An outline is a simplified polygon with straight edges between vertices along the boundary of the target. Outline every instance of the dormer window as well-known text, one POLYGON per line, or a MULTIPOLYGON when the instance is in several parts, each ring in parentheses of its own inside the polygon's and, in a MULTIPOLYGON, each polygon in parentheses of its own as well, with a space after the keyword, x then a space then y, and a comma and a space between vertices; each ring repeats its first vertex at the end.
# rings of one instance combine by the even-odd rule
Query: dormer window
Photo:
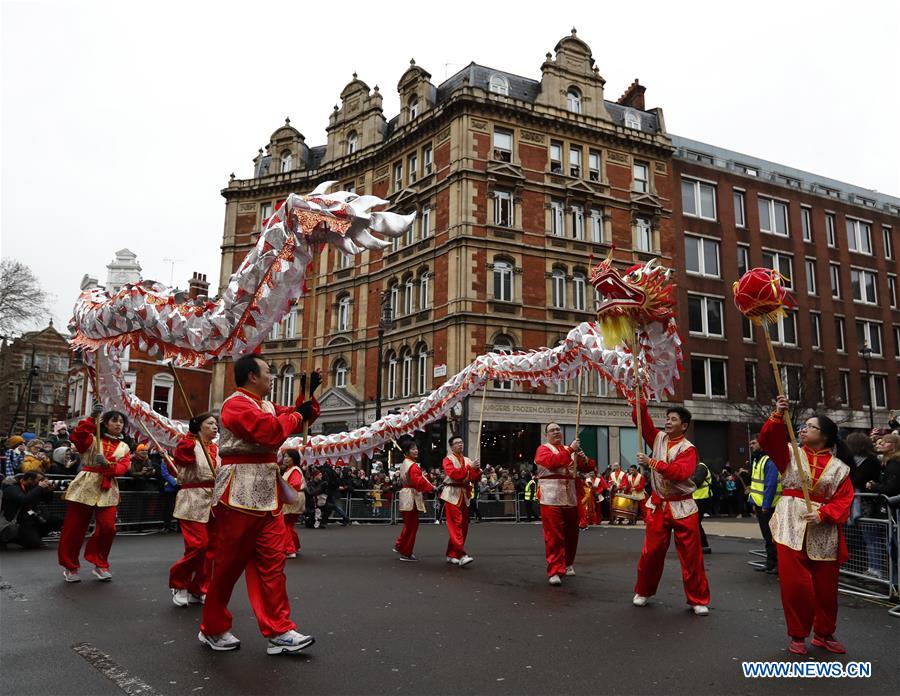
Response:
POLYGON ((506 78, 498 74, 494 74, 490 76, 489 85, 489 91, 501 95, 508 96, 509 90, 509 85, 506 78))
POLYGON ((358 136, 356 132, 352 131, 348 136, 347 145, 347 155, 353 154, 357 151, 358 147, 358 136))
POLYGON ((641 128, 641 122, 640 115, 635 111, 631 109, 626 109, 625 114, 625 127, 640 130, 641 128))
POLYGON ((412 96, 408 102, 409 116, 409 120, 411 121, 417 118, 419 114, 419 102, 417 96, 412 96))
POLYGON ((281 156, 281 168, 280 170, 282 173, 289 172, 293 169, 293 159, 292 154, 288 151, 284 151, 281 156))
POLYGON ((570 87, 566 95, 568 111, 580 114, 582 111, 582 99, 581 94, 575 87, 570 87))

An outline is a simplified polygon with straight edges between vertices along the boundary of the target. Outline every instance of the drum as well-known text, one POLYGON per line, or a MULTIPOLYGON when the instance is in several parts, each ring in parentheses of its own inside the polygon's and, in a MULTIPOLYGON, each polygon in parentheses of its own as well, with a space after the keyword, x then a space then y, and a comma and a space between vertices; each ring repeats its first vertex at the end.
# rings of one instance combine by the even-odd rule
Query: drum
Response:
POLYGON ((621 520, 630 524, 634 524, 636 520, 639 508, 639 502, 630 496, 622 495, 615 495, 612 501, 611 522, 616 523, 621 520))

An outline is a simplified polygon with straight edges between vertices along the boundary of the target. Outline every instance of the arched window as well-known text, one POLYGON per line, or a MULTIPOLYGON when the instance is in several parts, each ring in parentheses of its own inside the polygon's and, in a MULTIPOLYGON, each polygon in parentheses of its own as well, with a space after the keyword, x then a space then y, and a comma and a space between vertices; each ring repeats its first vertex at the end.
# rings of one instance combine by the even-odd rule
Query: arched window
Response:
POLYGON ((293 159, 292 154, 288 151, 284 151, 281 156, 281 168, 280 170, 282 173, 291 171, 293 167, 293 159))
POLYGON ((352 154, 356 152, 358 148, 358 136, 356 131, 351 131, 348 136, 347 143, 347 155, 352 154))
POLYGON ((635 111, 631 109, 626 109, 625 114, 625 127, 641 130, 641 119, 639 114, 635 111))
POLYGON ((405 316, 412 314, 413 310, 414 286, 414 281, 411 275, 406 278, 404 285, 403 312, 405 316))
POLYGON ((422 343, 417 348, 417 394, 421 395, 426 394, 428 382, 428 350, 426 344, 422 343))
POLYGON ((551 274, 551 282, 552 286, 551 291, 552 306, 555 308, 565 308, 566 304, 566 277, 565 273, 562 269, 554 268, 551 274))
MULTIPOLYGON (((512 339, 508 336, 501 334, 494 339, 493 352, 499 353, 510 354, 514 351, 514 345, 512 339)), ((503 380, 494 380, 493 383, 494 388, 500 390, 512 390, 512 382, 503 380)))
POLYGON ((387 363, 387 398, 392 399, 396 398, 397 392, 397 358, 392 350, 388 355, 386 363, 387 363))
POLYGON ((489 85, 489 91, 495 93, 508 96, 509 88, 507 79, 501 75, 495 73, 490 76, 489 85))
POLYGON ((351 300, 349 295, 343 294, 338 298, 337 309, 337 331, 341 332, 349 330, 350 312, 351 300))
POLYGON ((567 104, 567 109, 573 113, 582 113, 582 102, 581 93, 576 88, 570 87, 566 94, 567 104))
POLYGON ((153 375, 151 389, 152 403, 152 407, 154 411, 166 417, 173 417, 172 409, 173 405, 174 381, 173 376, 163 373, 153 375))
POLYGON ((281 389, 281 404, 285 406, 293 405, 294 399, 294 381, 295 371, 293 367, 289 365, 283 369, 281 377, 282 382, 281 389))
POLYGON ((348 367, 346 361, 340 358, 334 363, 334 384, 335 388, 347 389, 347 381, 348 367))
POLYGON ((411 352, 408 348, 404 348, 401 353, 401 393, 404 398, 410 396, 412 387, 412 365, 413 361, 411 352))
POLYGON ((496 260, 493 265, 494 297, 497 300, 511 302, 513 295, 512 283, 513 279, 513 264, 505 260, 496 260))
POLYGON ((584 311, 585 307, 586 275, 582 272, 578 271, 573 274, 573 305, 575 310, 584 311))
POLYGON ((421 311, 426 310, 429 306, 429 283, 430 277, 427 270, 421 273, 419 281, 419 310, 421 311))
POLYGON ((409 120, 411 121, 417 118, 419 114, 419 102, 418 97, 414 95, 410 98, 408 102, 409 114, 409 120))

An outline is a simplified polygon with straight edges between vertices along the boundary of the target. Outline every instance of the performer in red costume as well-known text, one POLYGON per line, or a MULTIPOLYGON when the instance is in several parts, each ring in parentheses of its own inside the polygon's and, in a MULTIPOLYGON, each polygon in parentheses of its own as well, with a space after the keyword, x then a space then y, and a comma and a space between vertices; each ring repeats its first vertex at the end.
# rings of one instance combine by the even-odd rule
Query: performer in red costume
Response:
MULTIPOLYGON (((692 478, 698 462, 696 449, 684 436, 691 422, 691 412, 680 406, 667 408, 665 431, 659 431, 653 423, 645 402, 641 401, 640 410, 643 437, 648 446, 652 447, 652 458, 642 452, 637 455, 638 464, 649 469, 653 492, 646 504, 645 521, 645 540, 638 568, 633 605, 646 606, 649 597, 655 595, 663 571, 665 559, 673 531, 680 562, 686 599, 696 615, 708 616, 709 588, 702 557, 698 523, 699 517, 698 508, 692 497, 695 487, 692 478)), ((637 424, 637 414, 635 408, 631 415, 637 424)))
POLYGON ((306 506, 306 498, 304 493, 305 481, 303 473, 300 467, 300 458, 299 451, 295 449, 288 449, 283 452, 280 467, 282 477, 286 483, 298 493, 296 502, 291 503, 285 502, 283 508, 283 517, 285 525, 285 550, 286 558, 291 559, 296 558, 300 548, 300 540, 296 529, 296 525, 300 518, 304 514, 306 506))
MULTIPOLYGON (((234 378, 238 389, 223 402, 219 448, 221 464, 217 472, 213 497, 214 503, 215 532, 213 540, 214 560, 198 639, 215 650, 235 650, 241 642, 230 633, 233 618, 227 607, 235 584, 245 569, 248 595, 261 632, 268 640, 267 654, 295 653, 314 643, 314 638, 297 632, 291 617, 285 582, 284 522, 281 518, 282 504, 278 480, 277 450, 290 435, 301 432, 303 423, 313 423, 319 411, 316 399, 305 400, 303 385, 296 407, 278 407, 263 399, 270 391, 272 376, 267 363, 258 355, 247 355, 234 362, 234 378)), ((316 371, 310 381, 310 396, 314 393, 322 377, 316 371)))
POLYGON ((189 420, 189 433, 178 442, 174 454, 174 459, 179 487, 173 517, 178 519, 185 546, 184 555, 170 569, 169 581, 173 602, 177 606, 202 603, 203 597, 206 593, 213 560, 210 541, 212 524, 211 511, 215 471, 218 467, 218 446, 211 441, 218 435, 218 424, 214 413, 203 413, 189 420))
POLYGON ((604 493, 609 491, 609 485, 604 477, 598 472, 592 477, 592 486, 595 498, 595 516, 592 524, 601 525, 603 520, 602 504, 605 499, 604 493))
POLYGON ((563 444, 563 434, 560 425, 550 422, 545 429, 546 443, 539 446, 535 455, 538 480, 538 491, 541 507, 541 519, 544 536, 548 581, 553 586, 562 585, 562 575, 575 576, 574 561, 577 549, 579 529, 578 492, 576 485, 576 471, 592 471, 591 461, 584 454, 577 439, 568 447, 563 444))
POLYGON ((625 472, 621 470, 619 462, 613 462, 609 477, 609 487, 612 495, 628 492, 625 489, 627 481, 625 472))
POLYGON ((458 434, 449 438, 450 451, 442 463, 445 476, 440 498, 445 502, 444 510, 446 514, 447 528, 449 538, 446 553, 448 563, 461 566, 471 563, 474 559, 465 552, 465 546, 469 525, 469 492, 470 484, 477 482, 481 475, 479 460, 471 460, 464 456, 464 441, 458 434))
POLYGON ((834 637, 838 606, 838 586, 839 566, 849 557, 842 529, 850 514, 854 493, 847 463, 853 456, 839 438, 836 424, 828 417, 819 415, 808 418, 799 432, 800 455, 804 474, 801 473, 790 446, 784 416, 790 405, 785 396, 778 396, 775 412, 763 426, 758 440, 763 451, 772 459, 782 476, 782 497, 770 522, 778 556, 778 571, 782 602, 789 636, 789 652, 802 655, 807 654, 805 639, 813 630, 812 645, 840 654, 847 651, 834 637), (807 476, 813 511, 806 512, 800 475, 807 476))
MULTIPOLYGON (((84 559, 94 565, 93 574, 98 580, 109 581, 112 577, 109 567, 108 557, 116 532, 116 513, 119 500, 119 490, 115 477, 124 475, 130 468, 131 461, 129 446, 121 439, 128 420, 125 415, 117 411, 108 411, 100 417, 101 444, 99 450, 96 441, 96 423, 94 418, 84 418, 71 434, 71 441, 81 456, 83 465, 63 496, 68 503, 58 547, 58 562, 63 568, 65 582, 80 582, 78 574, 81 549, 91 518, 95 516, 95 529, 85 548, 84 559)), ((99 417, 103 407, 98 403, 94 404, 93 415, 99 417)))
POLYGON ((646 491, 646 485, 647 481, 644 475, 638 469, 637 465, 631 465, 626 476, 626 492, 637 500, 641 511, 642 517, 646 523, 647 510, 644 503, 647 496, 646 491))
POLYGON ((399 506, 403 519, 403 528, 395 543, 394 548, 400 555, 400 561, 418 561, 417 557, 413 553, 419 521, 419 512, 425 512, 425 506, 422 494, 431 492, 435 489, 430 482, 423 476, 419 466, 416 462, 418 451, 415 440, 409 438, 401 443, 401 449, 404 455, 404 459, 399 468, 400 481, 402 487, 398 495, 399 506))

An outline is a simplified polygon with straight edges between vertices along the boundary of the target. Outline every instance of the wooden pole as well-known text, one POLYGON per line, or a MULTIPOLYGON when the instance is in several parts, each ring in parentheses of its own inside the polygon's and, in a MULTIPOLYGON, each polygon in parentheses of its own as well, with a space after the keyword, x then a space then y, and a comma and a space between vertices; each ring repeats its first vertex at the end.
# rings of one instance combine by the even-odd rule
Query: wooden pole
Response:
MULTIPOLYGON (((315 292, 319 258, 314 255, 312 264, 313 270, 308 283, 308 292, 306 304, 309 316, 306 317, 308 330, 306 338, 306 348, 307 350, 305 372, 306 378, 306 394, 303 396, 310 396, 312 377, 313 353, 313 335, 315 328, 317 298, 315 292), (313 305, 310 312, 310 303, 313 305)), ((304 448, 308 441, 309 423, 304 420, 302 442, 304 448)))
POLYGON ((481 441, 483 428, 484 414, 485 410, 484 406, 487 389, 487 380, 486 378, 482 388, 482 396, 480 404, 480 415, 478 431, 477 448, 477 458, 480 464, 481 450, 481 441))
POLYGON ((583 388, 583 374, 580 370, 577 379, 577 406, 576 415, 575 438, 576 440, 580 439, 580 424, 582 404, 583 388))
MULTIPOLYGON (((186 407, 189 414, 190 419, 194 419, 194 414, 186 395, 185 391, 179 378, 173 361, 170 361, 169 365, 186 407)), ((211 471, 216 471, 210 455, 206 447, 203 445, 202 438, 198 432, 198 437, 208 465, 211 471)), ((147 430, 148 435, 151 434, 147 430)))
POLYGON ((99 390, 99 371, 97 358, 95 356, 95 362, 92 371, 88 373, 92 378, 95 401, 101 406, 101 414, 98 414, 95 422, 96 436, 96 450, 95 454, 103 455, 101 429, 102 407, 99 390))
POLYGON ((632 340, 631 349, 633 357, 633 365, 635 380, 636 413, 637 415, 636 422, 638 447, 640 452, 644 452, 644 443, 642 433, 641 386, 640 367, 639 362, 638 349, 639 343, 637 337, 632 340))
MULTIPOLYGON (((173 461, 166 450, 161 447, 159 443, 142 421, 138 421, 144 431, 148 437, 153 443, 156 448, 166 460, 172 474, 177 476, 177 469, 175 466, 173 461)), ((209 456, 207 452, 207 460, 209 456)), ((206 452, 205 447, 203 452, 206 452)))
MULTIPOLYGON (((812 512, 811 501, 809 495, 807 473, 802 464, 801 460, 799 447, 794 430, 790 414, 786 414, 785 420, 795 461, 798 468, 801 485, 807 512, 812 512)), ((765 335, 768 352, 776 383, 777 391, 779 395, 785 395, 779 367, 776 359, 769 329, 768 322, 765 325, 765 335)))

